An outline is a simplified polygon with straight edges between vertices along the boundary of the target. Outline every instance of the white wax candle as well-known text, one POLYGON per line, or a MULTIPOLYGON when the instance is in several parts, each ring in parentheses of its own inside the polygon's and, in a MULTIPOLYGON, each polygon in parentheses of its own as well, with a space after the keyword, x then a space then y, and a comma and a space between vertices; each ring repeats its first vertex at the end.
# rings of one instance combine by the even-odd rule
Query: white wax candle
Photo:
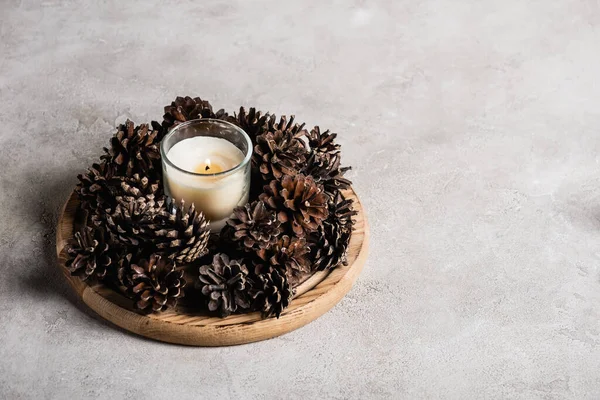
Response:
POLYGON ((244 156, 243 152, 230 142, 221 138, 205 136, 197 136, 177 142, 167 153, 168 161, 189 174, 166 165, 163 177, 167 193, 177 201, 184 200, 187 205, 195 204, 196 208, 202 211, 210 222, 211 230, 215 231, 222 228, 236 206, 245 204, 248 200, 249 184, 249 177, 246 168, 241 168, 231 173, 222 173, 233 169, 242 163, 244 156))

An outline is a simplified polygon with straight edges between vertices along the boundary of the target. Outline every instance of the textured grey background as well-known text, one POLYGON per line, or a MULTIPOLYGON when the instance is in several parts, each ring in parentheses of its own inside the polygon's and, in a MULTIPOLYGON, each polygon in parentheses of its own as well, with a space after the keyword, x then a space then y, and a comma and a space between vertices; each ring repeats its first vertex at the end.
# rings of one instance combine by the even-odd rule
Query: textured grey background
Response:
POLYGON ((1 1, 0 8, 0 394, 5 398, 236 398, 265 399, 490 398, 551 399, 600 398, 600 158, 600 86, 600 8, 597 1, 407 1, 179 1, 170 3, 157 1, 1 1), (348 296, 325 316, 296 332, 262 343, 222 349, 189 348, 152 342, 123 332, 92 315, 75 298, 54 265, 54 226, 58 209, 76 182, 75 176, 97 157, 115 125, 129 116, 139 123, 162 117, 162 106, 179 94, 198 95, 227 110, 250 105, 279 114, 293 112, 301 120, 339 132, 346 164, 354 166, 351 177, 367 208, 372 228, 371 255, 364 271, 348 296))

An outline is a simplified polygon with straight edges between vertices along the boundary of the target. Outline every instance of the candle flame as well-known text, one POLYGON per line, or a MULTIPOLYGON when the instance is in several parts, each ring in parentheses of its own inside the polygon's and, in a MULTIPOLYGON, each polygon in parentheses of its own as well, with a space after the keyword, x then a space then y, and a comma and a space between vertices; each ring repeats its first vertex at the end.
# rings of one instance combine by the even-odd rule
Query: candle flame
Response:
POLYGON ((208 157, 205 161, 205 166, 206 164, 205 169, 206 171, 210 170, 211 166, 211 162, 209 158, 208 157))

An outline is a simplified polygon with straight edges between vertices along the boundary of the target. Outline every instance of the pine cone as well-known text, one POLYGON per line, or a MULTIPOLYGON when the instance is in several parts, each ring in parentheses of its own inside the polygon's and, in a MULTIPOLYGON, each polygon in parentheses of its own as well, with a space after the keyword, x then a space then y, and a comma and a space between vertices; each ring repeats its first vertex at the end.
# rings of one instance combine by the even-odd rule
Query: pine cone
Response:
POLYGON ((310 250, 304 238, 297 238, 284 235, 275 245, 267 249, 262 249, 256 252, 260 260, 259 265, 265 263, 285 273, 289 282, 293 284, 297 284, 303 276, 311 271, 311 266, 307 257, 310 250))
POLYGON ((342 176, 351 168, 349 167, 340 168, 340 161, 341 159, 339 154, 334 154, 320 153, 313 151, 308 158, 305 167, 302 171, 303 174, 313 176, 316 183, 323 185, 324 190, 330 197, 334 197, 339 191, 350 187, 351 181, 342 176))
POLYGON ((299 174, 293 177, 288 175, 283 176, 281 182, 275 181, 271 181, 269 185, 264 187, 265 192, 258 197, 270 208, 278 212, 278 220, 283 223, 290 221, 293 232, 298 236, 302 237, 311 232, 315 231, 321 223, 328 215, 327 203, 329 199, 328 195, 324 191, 322 186, 316 184, 312 176, 306 176, 299 174))
POLYGON ((309 143, 309 147, 313 150, 319 153, 324 154, 336 154, 340 152, 340 145, 335 143, 336 133, 332 133, 328 130, 322 133, 321 132, 319 126, 315 126, 307 135, 309 143))
POLYGON ((156 220, 160 216, 166 215, 167 213, 164 207, 164 199, 161 198, 155 202, 153 196, 136 198, 127 196, 119 196, 114 210, 107 209, 104 213, 99 213, 93 216, 92 219, 96 226, 105 226, 114 237, 120 242, 130 246, 139 246, 154 239, 154 232, 158 229, 156 220))
POLYGON ((146 176, 153 180, 159 180, 162 173, 162 168, 160 158, 159 138, 160 131, 151 129, 148 124, 143 124, 135 127, 133 121, 127 120, 125 124, 120 125, 117 132, 111 140, 111 144, 110 149, 104 148, 106 154, 101 157, 107 164, 113 175, 131 177, 135 174, 142 176, 146 176))
POLYGON ((148 177, 135 174, 131 178, 127 178, 120 183, 120 194, 123 196, 131 197, 135 199, 144 198, 148 201, 153 200, 157 200, 161 198, 163 194, 163 188, 160 181, 151 181, 148 177))
POLYGON ((132 263, 133 255, 132 253, 128 253, 117 262, 117 272, 115 282, 114 282, 118 289, 124 294, 131 296, 132 289, 134 285, 132 278, 133 273, 131 267, 132 263))
POLYGON ((268 121, 270 117, 269 112, 263 115, 261 111, 257 111, 253 106, 247 113, 244 107, 240 107, 239 114, 226 118, 227 121, 236 125, 243 129, 249 136, 254 144, 256 144, 256 139, 258 135, 268 130, 268 121))
POLYGON ((130 275, 125 282, 131 282, 134 286, 129 289, 136 301, 135 305, 139 309, 145 310, 150 308, 154 311, 161 311, 169 307, 174 307, 178 299, 184 297, 184 293, 183 289, 187 283, 183 278, 184 271, 176 269, 175 265, 165 258, 158 254, 152 254, 148 260, 142 259, 138 262, 131 265, 130 275))
POLYGON ((280 117, 278 122, 275 115, 270 115, 267 121, 266 128, 267 131, 274 132, 279 130, 282 131, 291 132, 292 135, 297 138, 308 135, 308 132, 304 128, 305 124, 294 124, 295 116, 293 115, 290 116, 290 120, 288 121, 286 116, 284 115, 280 117))
POLYGON ((352 210, 352 200, 344 198, 343 194, 339 193, 329 204, 329 216, 324 222, 317 232, 313 233, 309 239, 313 264, 318 270, 332 269, 341 264, 347 265, 347 251, 351 236, 353 222, 351 217, 358 213, 352 210))
POLYGON ((208 307, 210 311, 219 311, 221 317, 225 317, 235 312, 239 309, 248 309, 250 306, 248 291, 251 285, 247 279, 248 271, 245 265, 241 263, 241 260, 230 260, 226 254, 216 254, 213 259, 212 265, 204 265, 199 268, 199 281, 197 284, 203 295, 209 298, 208 307))
POLYGON ((274 268, 259 266, 255 284, 251 294, 253 301, 253 309, 261 312, 263 317, 266 318, 274 314, 278 318, 283 310, 289 305, 293 295, 293 290, 284 273, 281 272, 274 268))
POLYGON ((167 208, 167 212, 161 213, 158 219, 158 227, 153 234, 153 240, 157 248, 167 253, 168 257, 178 263, 190 263, 206 253, 210 232, 208 228, 208 223, 203 213, 196 210, 193 203, 187 210, 183 199, 178 207, 171 203, 167 208))
POLYGON ((102 279, 106 277, 109 269, 113 266, 113 261, 119 258, 119 248, 111 243, 108 236, 102 228, 83 227, 80 231, 75 233, 74 237, 67 246, 67 253, 69 258, 66 262, 66 266, 72 276, 77 276, 84 281, 93 276, 102 279))
POLYGON ((224 112, 224 110, 220 110, 215 114, 210 103, 198 97, 192 98, 187 96, 185 97, 177 97, 169 106, 165 106, 162 126, 164 131, 166 132, 180 123, 196 119, 205 118, 228 119, 227 113, 224 112))
POLYGON ((291 130, 277 130, 273 132, 267 132, 257 136, 252 159, 253 166, 259 170, 262 177, 266 182, 270 181, 274 178, 279 179, 284 175, 295 175, 302 167, 306 159, 306 150, 302 142, 294 136, 291 130))
POLYGON ((75 190, 82 204, 82 208, 93 211, 100 209, 111 208, 115 206, 115 199, 119 192, 121 178, 115 177, 105 161, 99 164, 95 163, 85 174, 78 175, 79 182, 75 190))
POLYGON ((231 230, 231 233, 225 235, 235 242, 239 242, 241 247, 247 250, 252 251, 263 249, 275 243, 281 232, 280 226, 281 224, 277 219, 276 213, 272 210, 268 210, 263 202, 259 200, 234 209, 234 215, 231 219, 227 221, 228 226, 226 229, 231 230))

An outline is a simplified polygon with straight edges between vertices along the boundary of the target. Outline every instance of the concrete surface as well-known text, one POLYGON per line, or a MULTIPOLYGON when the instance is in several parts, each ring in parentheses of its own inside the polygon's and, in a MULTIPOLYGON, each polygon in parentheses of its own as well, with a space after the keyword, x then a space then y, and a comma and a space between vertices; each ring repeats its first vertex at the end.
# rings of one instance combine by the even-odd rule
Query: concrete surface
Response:
POLYGON ((3 1, 0 7, 0 397, 8 399, 159 398, 338 399, 433 398, 596 399, 600 397, 600 93, 599 79, 600 7, 597 1, 325 1, 179 1, 166 5, 159 1, 3 1), (294 112, 298 119, 339 132, 346 163, 355 167, 350 175, 367 208, 372 228, 371 254, 365 270, 348 296, 325 316, 306 327, 278 339, 245 346, 216 349, 189 348, 158 343, 125 333, 89 313, 71 292, 54 265, 54 226, 58 209, 76 182, 75 176, 97 157, 115 125, 129 117, 139 122, 162 117, 162 106, 178 95, 199 95, 228 110, 247 104, 280 114, 294 112))

